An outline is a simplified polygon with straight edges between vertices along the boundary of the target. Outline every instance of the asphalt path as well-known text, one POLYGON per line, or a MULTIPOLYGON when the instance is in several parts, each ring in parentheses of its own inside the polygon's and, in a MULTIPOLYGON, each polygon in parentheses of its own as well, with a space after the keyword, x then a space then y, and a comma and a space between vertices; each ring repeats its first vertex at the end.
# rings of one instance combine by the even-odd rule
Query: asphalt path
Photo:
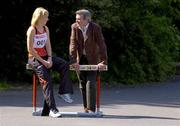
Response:
MULTIPOLYGON (((36 116, 32 116, 32 92, 31 87, 23 86, 8 90, 0 91, 0 126, 180 126, 180 77, 164 82, 138 86, 132 87, 121 86, 113 87, 105 87, 101 88, 101 104, 100 109, 103 113, 103 117, 66 117, 56 118, 36 116)), ((82 98, 79 90, 76 86, 74 89, 74 94, 73 96, 74 102, 70 104, 65 102, 57 97, 57 91, 55 86, 54 88, 54 93, 57 106, 60 111, 63 112, 69 111, 70 112, 80 112, 83 110, 82 103, 82 98)), ((40 87, 38 87, 37 107, 41 110, 43 102, 42 92, 40 87)))

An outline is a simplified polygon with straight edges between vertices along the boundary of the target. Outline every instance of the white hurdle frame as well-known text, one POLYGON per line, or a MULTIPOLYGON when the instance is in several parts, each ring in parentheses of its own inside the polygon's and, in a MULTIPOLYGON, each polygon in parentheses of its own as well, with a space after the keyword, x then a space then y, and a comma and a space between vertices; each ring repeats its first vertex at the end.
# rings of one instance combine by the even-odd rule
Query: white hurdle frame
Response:
MULTIPOLYGON (((100 111, 100 83, 101 85, 100 72, 103 71, 107 71, 108 69, 107 65, 104 65, 102 69, 99 69, 98 65, 80 65, 80 66, 79 70, 82 71, 97 71, 97 78, 96 76, 97 82, 97 87, 96 108, 96 112, 92 113, 80 112, 60 112, 63 118, 63 116, 82 117, 102 117, 104 112, 100 111)), ((37 96, 37 83, 38 79, 33 71, 33 78, 32 95, 32 100, 33 110, 32 115, 35 116, 39 115, 39 111, 38 113, 36 106, 37 96)), ((79 73, 74 68, 70 66, 70 70, 76 71, 76 73, 78 77, 78 79, 80 79, 79 77, 79 73)), ((32 69, 29 64, 26 64, 26 69, 28 70, 32 70, 32 69)))

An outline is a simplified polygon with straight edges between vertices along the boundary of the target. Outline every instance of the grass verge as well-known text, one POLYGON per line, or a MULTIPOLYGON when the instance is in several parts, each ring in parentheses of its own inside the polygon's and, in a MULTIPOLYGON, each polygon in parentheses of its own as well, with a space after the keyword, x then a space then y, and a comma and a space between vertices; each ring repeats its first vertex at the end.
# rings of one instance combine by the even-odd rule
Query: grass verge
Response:
POLYGON ((6 82, 0 82, 0 90, 6 90, 12 88, 12 85, 10 83, 6 82))

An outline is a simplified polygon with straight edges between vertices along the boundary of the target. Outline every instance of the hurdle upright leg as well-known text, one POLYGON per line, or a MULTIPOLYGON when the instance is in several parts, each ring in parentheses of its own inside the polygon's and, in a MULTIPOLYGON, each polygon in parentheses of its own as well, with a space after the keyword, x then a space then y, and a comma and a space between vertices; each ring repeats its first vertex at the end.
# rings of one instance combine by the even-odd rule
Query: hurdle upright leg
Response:
POLYGON ((32 92, 33 92, 32 95, 32 100, 33 108, 33 112, 36 112, 36 102, 37 98, 36 100, 37 92, 37 77, 35 73, 33 73, 33 79, 32 92))
POLYGON ((101 112, 100 111, 100 83, 101 85, 100 80, 100 75, 98 71, 97 75, 97 79, 96 77, 97 81, 97 94, 96 101, 97 109, 97 113, 101 112))

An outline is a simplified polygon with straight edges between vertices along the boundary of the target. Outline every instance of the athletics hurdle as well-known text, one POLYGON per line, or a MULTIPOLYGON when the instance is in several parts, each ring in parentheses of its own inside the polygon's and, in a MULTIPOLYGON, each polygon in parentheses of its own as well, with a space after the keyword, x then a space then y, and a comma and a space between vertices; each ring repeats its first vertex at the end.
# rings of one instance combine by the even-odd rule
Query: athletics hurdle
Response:
MULTIPOLYGON (((79 70, 82 71, 97 71, 97 78, 96 76, 97 82, 96 80, 97 84, 97 88, 96 103, 96 112, 92 113, 80 112, 60 112, 62 116, 70 116, 85 117, 99 117, 103 116, 103 112, 101 111, 100 110, 100 88, 101 82, 100 75, 100 71, 106 71, 108 70, 107 65, 104 65, 103 69, 100 70, 98 66, 99 65, 80 65, 80 66, 79 70)), ((70 70, 72 70, 76 71, 77 76, 79 81, 80 81, 80 79, 78 71, 77 71, 72 67, 70 67, 70 70)))
POLYGON ((37 105, 36 100, 37 102, 37 96, 36 98, 37 94, 37 83, 38 79, 34 71, 33 70, 31 65, 30 64, 26 64, 26 69, 30 71, 32 71, 33 75, 32 83, 33 81, 32 88, 32 99, 33 113, 32 114, 36 113, 37 111, 36 107, 37 105))
MULTIPOLYGON (((99 117, 103 116, 103 113, 104 112, 100 111, 100 87, 101 83, 100 72, 102 71, 106 71, 108 70, 107 65, 104 65, 103 69, 100 70, 98 66, 99 65, 80 65, 80 66, 79 70, 82 71, 97 71, 97 78, 96 76, 97 82, 96 80, 97 84, 97 88, 96 105, 96 112, 92 113, 80 112, 60 112, 63 118, 63 116, 71 116, 75 117, 73 116, 80 117, 99 117)), ((32 115, 37 116, 35 115, 39 115, 39 110, 38 112, 36 108, 37 92, 37 79, 38 79, 35 73, 33 71, 33 79, 32 98, 33 111, 32 115)), ((28 70, 32 70, 32 67, 28 64, 26 64, 26 69, 28 70)), ((70 66, 70 70, 76 71, 76 73, 79 81, 79 75, 77 71, 71 67, 70 66)))

